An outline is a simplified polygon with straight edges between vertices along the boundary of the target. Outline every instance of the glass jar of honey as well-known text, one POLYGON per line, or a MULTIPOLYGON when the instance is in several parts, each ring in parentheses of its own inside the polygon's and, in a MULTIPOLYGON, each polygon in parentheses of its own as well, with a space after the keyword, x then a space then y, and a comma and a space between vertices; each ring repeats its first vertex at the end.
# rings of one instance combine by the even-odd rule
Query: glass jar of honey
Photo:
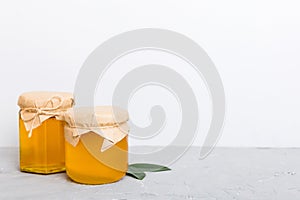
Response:
POLYGON ((71 109, 66 115, 65 136, 66 142, 65 147, 66 171, 68 176, 75 182, 86 184, 102 184, 114 182, 120 180, 126 173, 128 165, 128 136, 129 128, 127 124, 128 118, 128 112, 118 107, 104 106, 98 106, 100 107, 90 108, 84 107, 71 109))
POLYGON ((43 174, 47 174, 65 171, 64 127, 64 114, 66 110, 72 107, 74 103, 73 96, 71 93, 57 92, 27 92, 19 96, 18 104, 20 108, 19 117, 19 132, 20 164, 20 171, 43 174))

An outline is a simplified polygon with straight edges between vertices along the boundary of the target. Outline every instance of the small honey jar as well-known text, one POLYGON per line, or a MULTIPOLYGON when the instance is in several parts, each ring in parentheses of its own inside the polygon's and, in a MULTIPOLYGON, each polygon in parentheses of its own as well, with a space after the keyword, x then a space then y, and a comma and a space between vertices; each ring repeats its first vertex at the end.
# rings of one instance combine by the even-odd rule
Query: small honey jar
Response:
POLYGON ((65 136, 66 142, 65 146, 66 170, 68 176, 75 182, 86 184, 102 184, 114 182, 120 180, 126 173, 128 165, 128 138, 129 126, 127 125, 128 117, 128 112, 118 107, 106 106, 100 106, 91 108, 86 107, 72 108, 66 115, 65 136))
POLYGON ((71 93, 57 92, 28 92, 21 95, 18 100, 18 104, 20 108, 19 116, 20 162, 20 171, 44 174, 48 174, 65 171, 64 127, 64 114, 66 110, 71 108, 74 103, 73 96, 71 93))

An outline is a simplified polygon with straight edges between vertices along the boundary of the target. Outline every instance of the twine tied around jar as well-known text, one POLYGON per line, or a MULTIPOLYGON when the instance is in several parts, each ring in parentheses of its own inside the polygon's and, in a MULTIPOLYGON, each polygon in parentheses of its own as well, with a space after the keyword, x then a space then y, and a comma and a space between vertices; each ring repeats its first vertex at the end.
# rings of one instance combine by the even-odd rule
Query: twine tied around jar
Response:
POLYGON ((61 109, 60 109, 63 104, 63 98, 59 96, 54 96, 47 100, 46 103, 42 106, 37 106, 36 100, 33 107, 24 108, 20 110, 20 115, 22 120, 23 120, 26 130, 29 131, 28 135, 29 139, 32 135, 32 131, 39 126, 46 120, 52 117, 56 117, 57 120, 62 119, 63 115, 61 109), (58 103, 55 107, 53 100, 54 100, 57 99, 58 103), (50 102, 52 105, 52 107, 49 107, 50 102))

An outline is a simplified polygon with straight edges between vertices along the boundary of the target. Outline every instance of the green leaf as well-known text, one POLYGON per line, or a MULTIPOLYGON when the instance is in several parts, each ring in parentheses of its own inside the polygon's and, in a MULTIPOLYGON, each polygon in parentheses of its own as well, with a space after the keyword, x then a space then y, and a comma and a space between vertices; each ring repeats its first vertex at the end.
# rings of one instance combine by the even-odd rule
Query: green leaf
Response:
POLYGON ((172 170, 170 168, 163 166, 154 164, 140 163, 134 163, 136 164, 131 164, 128 166, 127 175, 137 179, 141 180, 147 175, 143 172, 156 172, 172 170))
POLYGON ((128 166, 128 167, 130 171, 139 172, 155 172, 166 171, 171 170, 170 168, 163 166, 154 164, 140 163, 134 163, 136 164, 132 164, 128 166))
POLYGON ((130 176, 139 180, 145 179, 143 178, 147 175, 143 172, 133 172, 127 171, 126 175, 130 176))

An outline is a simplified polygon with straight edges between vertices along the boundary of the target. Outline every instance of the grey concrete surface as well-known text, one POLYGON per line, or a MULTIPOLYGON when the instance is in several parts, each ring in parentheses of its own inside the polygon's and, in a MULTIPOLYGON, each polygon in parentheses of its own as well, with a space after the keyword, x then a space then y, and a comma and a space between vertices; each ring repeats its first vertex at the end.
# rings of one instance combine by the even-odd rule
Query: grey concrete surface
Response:
POLYGON ((203 160, 199 159, 200 148, 193 147, 182 157, 175 163, 171 167, 172 171, 156 173, 148 173, 145 179, 141 181, 126 177, 117 183, 93 186, 76 184, 69 180, 64 173, 52 175, 38 175, 18 172, 18 148, 0 148, 0 199, 93 199, 102 200, 111 199, 117 200, 154 199, 172 200, 193 199, 219 200, 239 199, 246 200, 250 199, 261 200, 274 200, 278 199, 287 200, 300 199, 300 149, 258 149, 236 148, 218 148, 214 150, 210 156, 203 160))

